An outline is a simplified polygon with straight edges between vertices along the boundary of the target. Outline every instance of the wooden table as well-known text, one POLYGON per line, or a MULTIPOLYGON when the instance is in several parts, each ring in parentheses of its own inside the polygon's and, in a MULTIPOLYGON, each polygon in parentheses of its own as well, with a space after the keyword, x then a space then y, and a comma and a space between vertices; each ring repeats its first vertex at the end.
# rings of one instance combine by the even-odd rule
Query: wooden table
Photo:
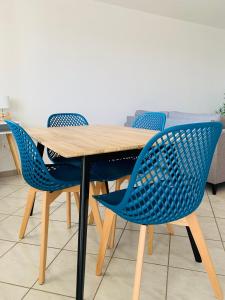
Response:
POLYGON ((84 290, 85 267, 86 251, 87 229, 88 208, 89 188, 89 173, 91 161, 94 159, 99 159, 102 157, 114 157, 125 156, 135 152, 138 155, 144 145, 158 132, 141 129, 129 128, 131 127, 91 125, 87 126, 67 127, 39 128, 26 129, 31 136, 33 138, 39 142, 39 148, 42 153, 43 149, 40 144, 50 149, 66 158, 77 157, 82 157, 82 175, 80 198, 79 226, 78 237, 78 247, 77 270, 76 299, 83 300, 84 290))
MULTIPOLYGON (((113 126, 90 125, 88 126, 66 127, 42 128, 37 128, 27 129, 28 132, 32 137, 38 141, 38 147, 40 152, 43 153, 44 146, 66 158, 77 157, 81 157, 82 161, 82 168, 81 172, 82 179, 81 183, 79 220, 78 243, 77 270, 76 299, 83 300, 84 290, 85 267, 86 251, 87 229, 88 208, 90 165, 93 160, 107 157, 112 158, 123 157, 132 154, 138 155, 145 144, 158 132, 149 130, 130 128, 131 127, 113 126)), ((189 229, 188 233, 196 260, 200 262, 201 258, 189 229)))

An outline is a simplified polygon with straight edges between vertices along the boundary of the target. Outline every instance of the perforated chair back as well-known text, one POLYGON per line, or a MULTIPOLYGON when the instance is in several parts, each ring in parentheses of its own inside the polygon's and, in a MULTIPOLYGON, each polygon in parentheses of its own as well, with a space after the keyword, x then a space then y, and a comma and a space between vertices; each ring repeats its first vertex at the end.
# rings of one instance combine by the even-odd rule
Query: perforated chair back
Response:
POLYGON ((132 125, 132 127, 137 128, 147 129, 152 130, 156 130, 160 131, 164 130, 166 120, 166 116, 164 113, 158 112, 147 112, 145 113, 140 115, 136 117, 132 125))
POLYGON ((215 122, 192 124, 171 127, 158 134, 152 139, 148 143, 144 148, 139 156, 133 171, 128 188, 122 200, 118 205, 106 205, 119 215, 129 221, 145 225, 150 224, 162 224, 177 220, 188 215, 197 209, 202 200, 210 166, 215 148, 222 130, 221 123, 215 122))
MULTIPOLYGON (((83 126, 88 125, 88 122, 85 117, 77 113, 57 113, 49 116, 47 124, 47 127, 56 127, 83 126)), ((47 149, 47 153, 49 158, 53 161, 57 160, 55 159, 60 159, 60 155, 56 153, 50 149, 47 149)))
POLYGON ((47 167, 44 163, 42 158, 39 153, 36 146, 30 137, 27 133, 22 127, 15 123, 11 121, 6 121, 7 124, 12 132, 17 144, 19 150, 21 162, 22 172, 24 178, 29 185, 39 190, 48 191, 52 191, 64 189, 70 185, 69 183, 64 181, 55 179, 49 172, 47 167))

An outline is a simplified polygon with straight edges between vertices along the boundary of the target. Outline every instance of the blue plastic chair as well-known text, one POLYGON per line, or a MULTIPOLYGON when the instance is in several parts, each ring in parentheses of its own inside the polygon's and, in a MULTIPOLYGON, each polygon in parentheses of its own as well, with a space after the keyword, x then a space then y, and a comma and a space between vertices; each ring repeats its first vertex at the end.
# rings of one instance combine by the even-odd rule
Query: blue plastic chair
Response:
MULTIPOLYGON (((86 126, 89 124, 88 123, 85 117, 79 114, 75 113, 57 113, 49 116, 47 123, 47 127, 59 127, 80 126, 86 126)), ((81 166, 81 159, 79 158, 68 158, 66 159, 53 151, 51 149, 47 149, 47 152, 48 156, 52 162, 57 163, 64 163, 66 162, 79 167, 81 166)))
POLYGON ((96 196, 94 198, 106 207, 106 215, 103 227, 103 232, 101 241, 96 272, 99 276, 101 273, 104 256, 108 242, 113 221, 115 214, 130 222, 136 223, 141 225, 141 229, 139 241, 138 252, 133 298, 138 300, 139 294, 141 277, 140 272, 143 263, 144 247, 147 226, 157 224, 162 224, 174 222, 178 225, 189 226, 201 256, 204 265, 209 277, 217 299, 222 299, 222 292, 200 228, 194 211, 198 208, 202 200, 210 166, 216 145, 221 133, 222 128, 221 123, 215 122, 205 123, 183 125, 169 128, 153 137, 144 148, 137 160, 127 189, 114 192, 113 193, 96 196))
POLYGON ((15 123, 11 121, 6 121, 7 124, 12 132, 17 143, 20 155, 22 171, 23 176, 26 182, 32 187, 38 190, 51 192, 53 191, 62 190, 70 187, 75 186, 80 184, 80 174, 79 169, 69 164, 45 164, 43 160, 38 151, 36 146, 30 137, 22 127, 15 123))
MULTIPOLYGON (((39 283, 43 285, 45 278, 45 274, 47 250, 48 229, 49 217, 49 208, 51 203, 63 192, 68 192, 80 193, 80 169, 70 164, 63 163, 57 164, 45 164, 38 151, 36 146, 24 129, 17 124, 11 121, 6 121, 6 122, 13 134, 17 143, 20 155, 23 176, 25 180, 31 187, 29 191, 25 212, 20 230, 19 236, 20 240, 24 237, 31 211, 34 203, 35 197, 37 191, 44 191, 42 215, 41 243, 40 264, 39 283)), ((97 207, 95 200, 89 202, 92 206, 92 210, 94 214, 94 218, 98 218, 100 216, 95 214, 97 207)), ((101 225, 100 231, 102 231, 102 227, 101 225)), ((97 219, 95 219, 97 225, 97 219)))
POLYGON ((140 128, 144 129, 160 131, 164 130, 165 125, 166 121, 166 114, 161 112, 146 112, 136 117, 132 125, 132 127, 136 128, 140 128))
MULTIPOLYGON (((134 121, 132 125, 133 128, 137 128, 149 130, 153 130, 160 131, 164 130, 166 121, 166 114, 161 112, 147 112, 137 116, 134 121)), ((130 161, 129 159, 130 166, 130 170, 133 171, 133 168, 136 161, 137 157, 131 157, 130 161)), ((120 179, 117 183, 117 189, 120 189, 121 184, 126 180, 129 180, 129 177, 126 176, 126 177, 120 179)))

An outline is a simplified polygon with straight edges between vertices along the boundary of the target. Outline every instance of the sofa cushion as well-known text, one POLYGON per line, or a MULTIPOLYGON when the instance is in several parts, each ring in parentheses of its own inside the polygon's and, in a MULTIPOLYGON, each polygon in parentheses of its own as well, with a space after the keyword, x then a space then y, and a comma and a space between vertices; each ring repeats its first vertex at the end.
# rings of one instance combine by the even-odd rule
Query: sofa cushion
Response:
MULTIPOLYGON (((153 111, 143 110, 136 110, 135 114, 135 118, 136 117, 147 112, 151 112, 153 111)), ((169 113, 168 111, 158 111, 163 113, 167 116, 165 117, 168 117, 169 113)))
POLYGON ((219 121, 220 119, 220 115, 216 114, 204 114, 190 113, 175 111, 170 111, 168 114, 168 118, 190 120, 195 120, 199 122, 219 121))
POLYGON ((217 114, 201 114, 187 113, 174 111, 170 111, 168 115, 165 128, 166 128, 178 125, 194 123, 203 122, 220 121, 220 116, 217 114))

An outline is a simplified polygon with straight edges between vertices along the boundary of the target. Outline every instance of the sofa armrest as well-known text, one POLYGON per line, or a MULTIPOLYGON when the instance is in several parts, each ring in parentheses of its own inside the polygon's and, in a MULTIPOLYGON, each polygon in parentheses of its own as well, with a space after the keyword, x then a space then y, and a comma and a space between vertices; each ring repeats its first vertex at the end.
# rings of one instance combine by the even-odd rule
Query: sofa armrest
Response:
POLYGON ((127 119, 124 125, 124 126, 129 127, 131 127, 135 118, 134 116, 127 116, 127 119))
POLYGON ((208 178, 208 182, 214 184, 218 184, 224 182, 225 182, 225 128, 222 132, 217 145, 213 158, 209 174, 208 178))

